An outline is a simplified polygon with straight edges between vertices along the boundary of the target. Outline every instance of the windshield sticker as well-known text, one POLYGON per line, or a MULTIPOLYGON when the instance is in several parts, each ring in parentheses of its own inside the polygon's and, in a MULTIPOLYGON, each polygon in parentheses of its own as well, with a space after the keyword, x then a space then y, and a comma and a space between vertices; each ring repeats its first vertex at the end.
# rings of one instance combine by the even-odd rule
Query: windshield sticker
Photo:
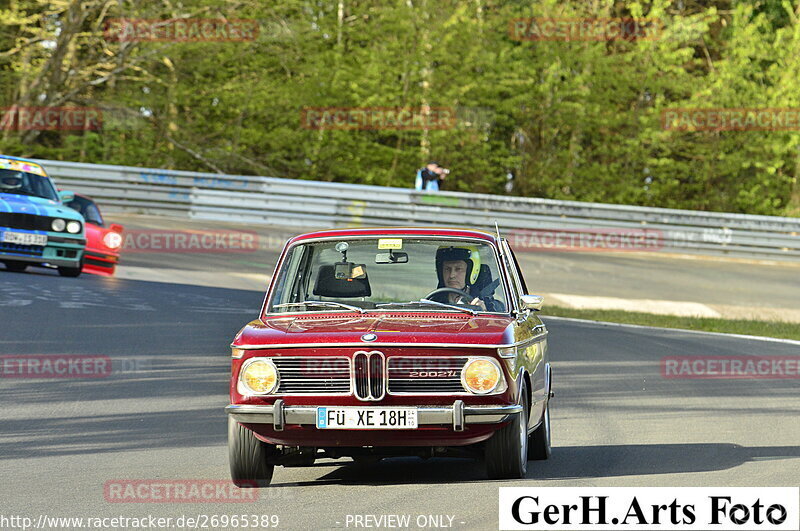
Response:
POLYGON ((402 245, 403 241, 401 238, 382 238, 378 240, 378 249, 384 249, 397 250, 402 249, 402 245))
POLYGON ((17 171, 21 171, 38 175, 43 177, 47 175, 42 168, 37 164, 7 159, 0 158, 0 169, 7 169, 17 171))
POLYGON ((364 278, 366 277, 366 273, 363 265, 354 265, 352 268, 351 279, 359 279, 364 278))

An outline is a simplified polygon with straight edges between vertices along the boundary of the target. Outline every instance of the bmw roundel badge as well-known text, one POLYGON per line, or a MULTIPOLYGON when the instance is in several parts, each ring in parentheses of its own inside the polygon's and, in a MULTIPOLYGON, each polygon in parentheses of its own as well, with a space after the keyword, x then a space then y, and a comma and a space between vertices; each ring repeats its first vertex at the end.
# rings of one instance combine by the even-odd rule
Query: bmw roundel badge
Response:
POLYGON ((365 342, 371 342, 376 340, 378 336, 374 333, 367 333, 361 336, 361 340, 365 342))

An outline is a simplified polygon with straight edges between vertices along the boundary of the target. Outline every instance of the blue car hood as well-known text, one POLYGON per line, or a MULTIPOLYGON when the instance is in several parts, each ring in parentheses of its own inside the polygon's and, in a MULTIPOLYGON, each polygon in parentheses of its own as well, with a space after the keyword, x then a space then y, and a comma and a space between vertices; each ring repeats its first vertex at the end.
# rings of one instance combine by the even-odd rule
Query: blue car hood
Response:
POLYGON ((59 202, 48 199, 32 196, 4 193, 0 193, 0 213, 16 213, 29 214, 52 217, 59 217, 66 220, 74 220, 79 221, 83 224, 84 220, 81 214, 74 210, 65 206, 59 202))

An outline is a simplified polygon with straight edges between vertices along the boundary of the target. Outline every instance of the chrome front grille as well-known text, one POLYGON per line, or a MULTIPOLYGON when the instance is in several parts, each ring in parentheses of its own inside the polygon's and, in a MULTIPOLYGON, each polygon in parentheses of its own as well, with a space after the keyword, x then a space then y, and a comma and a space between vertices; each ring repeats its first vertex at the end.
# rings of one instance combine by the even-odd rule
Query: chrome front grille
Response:
POLYGON ((271 359, 279 372, 279 384, 276 394, 323 394, 327 395, 338 394, 346 395, 351 394, 350 360, 346 357, 275 357, 271 359))
POLYGON ((359 351, 354 354, 353 361, 353 371, 355 387, 355 394, 358 399, 368 401, 373 401, 382 399, 385 394, 385 359, 383 354, 377 351, 369 352, 359 351))
POLYGON ((270 358, 279 372, 279 384, 275 395, 353 395, 361 401, 380 401, 386 394, 401 395, 435 395, 444 394, 469 395, 461 383, 461 372, 469 358, 465 356, 398 356, 386 357, 379 351, 357 351, 351 357, 297 356, 286 357, 280 356, 270 358))
POLYGON ((388 393, 393 394, 469 394, 464 388, 461 382, 461 372, 468 359, 467 357, 439 356, 410 357, 396 356, 388 359, 388 393))

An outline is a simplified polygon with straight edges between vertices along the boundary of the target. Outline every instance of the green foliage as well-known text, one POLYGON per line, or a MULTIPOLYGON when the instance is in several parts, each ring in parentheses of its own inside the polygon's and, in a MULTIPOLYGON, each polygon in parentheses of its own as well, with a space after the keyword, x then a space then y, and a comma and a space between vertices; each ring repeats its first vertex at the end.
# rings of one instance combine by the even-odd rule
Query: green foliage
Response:
POLYGON ((444 189, 503 194, 508 170, 517 174, 513 194, 561 199, 765 214, 797 214, 800 210, 798 179, 800 135, 797 131, 665 131, 661 112, 677 108, 800 108, 796 83, 800 76, 800 27, 795 0, 762 0, 754 2, 653 0, 646 2, 532 0, 524 3, 493 0, 283 0, 278 3, 255 0, 195 0, 188 5, 127 0, 16 0, 0 6, 0 106, 96 106, 105 112, 102 132, 0 131, 0 152, 57 159, 411 187, 416 169, 432 158, 453 169, 444 189), (116 42, 102 33, 109 18, 221 18, 258 20, 259 38, 241 42, 116 42), (455 127, 442 130, 318 130, 302 127, 302 110, 323 107, 421 107, 453 108, 459 117, 455 127), (659 22, 655 37, 608 41, 521 41, 510 38, 509 21, 527 17, 645 17, 659 22))

